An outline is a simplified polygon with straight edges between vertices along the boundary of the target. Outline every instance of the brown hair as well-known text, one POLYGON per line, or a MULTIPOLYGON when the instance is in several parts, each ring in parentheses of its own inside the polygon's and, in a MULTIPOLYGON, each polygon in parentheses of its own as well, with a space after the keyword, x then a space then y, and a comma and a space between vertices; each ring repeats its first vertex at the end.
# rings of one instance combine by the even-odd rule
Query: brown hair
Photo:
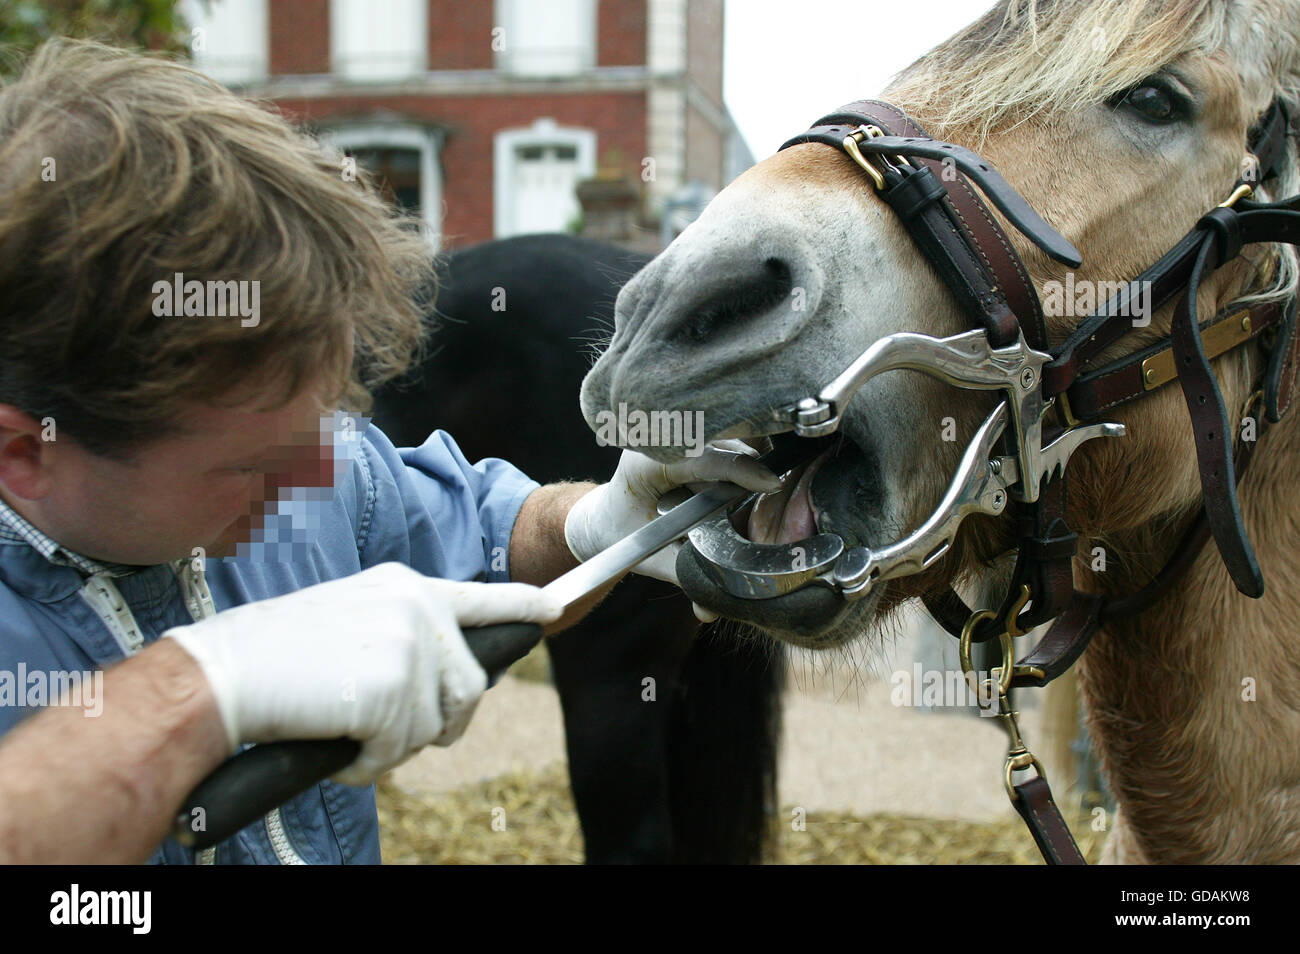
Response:
POLYGON ((432 247, 384 203, 363 173, 347 182, 340 155, 295 130, 277 114, 236 96, 203 74, 174 61, 86 42, 51 40, 34 53, 21 76, 0 90, 0 400, 39 418, 52 417, 59 429, 96 453, 119 456, 178 429, 178 415, 187 402, 219 403, 244 386, 267 387, 274 403, 288 400, 306 383, 324 379, 355 410, 365 410, 365 388, 397 376, 409 365, 420 343, 424 289, 431 278, 432 247), (260 321, 248 328, 238 317, 159 317, 154 313, 155 285, 181 272, 187 280, 260 282, 260 321))

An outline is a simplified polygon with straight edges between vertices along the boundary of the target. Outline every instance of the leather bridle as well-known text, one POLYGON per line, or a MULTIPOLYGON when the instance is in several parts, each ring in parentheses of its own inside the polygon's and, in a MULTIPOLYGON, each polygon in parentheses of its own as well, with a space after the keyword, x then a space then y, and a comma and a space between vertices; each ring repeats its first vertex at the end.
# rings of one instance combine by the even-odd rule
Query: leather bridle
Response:
MULTIPOLYGON (((1297 346, 1295 298, 1225 308, 1202 328, 1196 319, 1198 289, 1204 275, 1238 258, 1246 244, 1300 244, 1300 195, 1272 203, 1254 201, 1254 188, 1273 179, 1287 155, 1288 115, 1276 100, 1254 127, 1247 145, 1255 160, 1221 205, 1205 214, 1178 244, 1081 323, 1063 344, 1051 348, 1039 296, 1008 236, 975 190, 987 196, 1013 226, 1056 261, 1077 268, 1082 258, 985 160, 967 148, 929 138, 917 123, 892 104, 869 100, 852 103, 781 146, 820 142, 847 153, 894 212, 969 318, 974 332, 946 340, 899 334, 877 344, 824 391, 778 411, 778 425, 807 437, 835 431, 847 400, 871 375, 900 366, 926 371, 962 387, 1003 390, 1008 398, 981 428, 952 487, 966 494, 949 508, 932 561, 942 554, 957 522, 969 512, 999 512, 988 479, 1001 473, 1017 522, 1016 560, 1008 592, 998 610, 973 612, 951 589, 923 599, 931 614, 960 641, 967 673, 971 644, 999 638, 1004 662, 996 676, 999 711, 1013 739, 1005 770, 1006 788, 1048 863, 1084 863, 1040 768, 1021 740, 1006 695, 1010 687, 1044 686, 1073 665, 1101 624, 1148 609, 1190 566, 1212 536, 1235 585, 1246 596, 1262 597, 1265 585, 1237 504, 1237 486, 1264 429, 1287 413, 1293 401, 1297 346), (1200 513, 1164 568, 1136 593, 1116 599, 1077 591, 1072 583, 1078 536, 1067 525, 1067 459, 1085 439, 1123 434, 1121 426, 1099 421, 1107 412, 1177 379, 1193 426, 1203 498, 1200 513), (1266 349, 1265 370, 1240 418, 1247 418, 1261 399, 1265 413, 1238 455, 1233 446, 1241 420, 1230 417, 1209 362, 1216 356, 1255 341, 1266 349), (1177 296, 1170 336, 1125 357, 1091 368, 1097 357, 1135 327, 1131 311, 1145 290, 1151 314, 1177 296), (1012 637, 1051 622, 1034 652, 1013 665, 1012 637), (990 461, 987 448, 1003 429, 1007 455, 990 461), (971 354, 970 372, 953 365, 953 354, 971 354), (1016 783, 1012 772, 1035 767, 1035 777, 1016 783)), ((849 596, 883 577, 862 569, 880 556, 860 547, 855 563, 846 552, 822 578, 849 596)), ((892 575, 921 567, 902 558, 892 575)))

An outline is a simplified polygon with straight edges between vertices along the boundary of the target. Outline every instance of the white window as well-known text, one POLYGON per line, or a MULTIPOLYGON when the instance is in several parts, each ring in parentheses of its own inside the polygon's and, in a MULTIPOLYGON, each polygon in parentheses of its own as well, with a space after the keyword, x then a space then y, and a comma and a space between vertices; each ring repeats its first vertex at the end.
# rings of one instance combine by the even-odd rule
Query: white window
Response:
POLYGON ((567 75, 592 68, 595 63, 596 31, 596 0, 496 0, 496 27, 500 32, 496 46, 498 67, 513 73, 525 75, 567 75))
POLYGON ((401 79, 423 72, 427 65, 426 0, 385 0, 381 4, 369 0, 330 0, 330 38, 332 71, 350 79, 365 80, 401 79))
POLYGON ((222 83, 240 84, 258 81, 267 77, 269 57, 267 1, 263 0, 216 0, 207 4, 197 0, 182 0, 181 12, 191 29, 190 42, 195 66, 222 83))
POLYGON ((577 184, 595 174, 595 134, 590 130, 559 127, 551 119, 539 119, 532 127, 498 132, 495 141, 494 224, 496 237, 537 232, 565 231, 578 219, 582 209, 575 193, 577 184))
POLYGON ((413 124, 397 122, 363 122, 353 123, 322 132, 321 139, 355 158, 358 164, 372 173, 388 199, 406 210, 417 214, 424 222, 426 236, 436 248, 440 242, 443 202, 441 169, 438 161, 439 139, 435 131, 413 124))

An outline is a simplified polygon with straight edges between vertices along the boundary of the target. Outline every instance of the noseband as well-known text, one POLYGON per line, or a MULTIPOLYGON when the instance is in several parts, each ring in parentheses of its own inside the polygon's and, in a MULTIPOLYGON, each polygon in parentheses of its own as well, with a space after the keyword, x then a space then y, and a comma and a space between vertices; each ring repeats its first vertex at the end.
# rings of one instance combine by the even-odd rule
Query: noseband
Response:
POLYGON ((820 438, 837 430, 850 399, 867 381, 886 370, 918 370, 960 388, 1000 392, 1002 399, 976 432, 937 510, 917 530, 888 547, 846 547, 834 534, 813 537, 794 572, 776 568, 788 563, 789 545, 739 545, 726 517, 692 531, 690 538, 705 570, 733 596, 766 599, 806 585, 830 586, 848 600, 861 598, 887 579, 924 571, 948 551, 961 522, 972 513, 998 515, 1012 507, 1017 517, 1016 561, 1008 593, 997 610, 971 611, 952 589, 923 598, 929 612, 960 641, 960 655, 970 676, 970 645, 998 638, 1004 662, 991 686, 1013 742, 1004 773, 1008 793, 1049 863, 1084 863, 1052 797, 1041 767, 1021 741, 1006 693, 1011 687, 1044 686, 1075 663, 1100 625, 1147 609, 1188 569, 1212 535, 1237 589, 1256 599, 1264 594, 1263 578, 1242 521, 1236 487, 1264 430, 1290 410, 1296 367, 1296 299, 1229 307, 1201 327, 1196 298, 1204 275, 1236 259, 1247 244, 1300 244, 1300 195, 1276 203, 1254 202, 1254 188, 1274 178, 1287 150, 1288 114, 1276 100, 1252 130, 1247 149, 1256 161, 1221 205, 1205 214, 1180 242, 1082 322, 1060 347, 1050 347, 1041 301, 1016 250, 978 193, 986 196, 1011 224, 1052 259, 1073 268, 1083 261, 1078 251, 1038 215, 987 161, 967 148, 929 138, 917 123, 891 104, 869 100, 851 104, 784 144, 822 143, 847 153, 898 217, 969 319, 973 330, 946 338, 900 332, 877 340, 821 391, 776 411, 770 431, 820 438), (1203 499, 1200 513, 1165 567, 1147 585, 1119 600, 1076 591, 1072 585, 1077 536, 1067 525, 1067 464, 1073 451, 1091 439, 1123 436, 1124 426, 1100 419, 1109 411, 1176 379, 1182 389, 1194 431, 1203 499), (1263 344, 1266 368, 1239 417, 1246 418, 1261 400, 1265 415, 1238 455, 1233 447, 1238 421, 1230 418, 1209 361, 1250 341, 1263 344), (1171 335, 1128 356, 1091 369, 1098 355, 1135 328, 1133 307, 1149 288, 1147 317, 1177 296, 1171 335), (1012 638, 1050 621, 1051 626, 1030 656, 1013 663, 1012 638), (1012 773, 1032 768, 1037 775, 1017 784, 1012 773))

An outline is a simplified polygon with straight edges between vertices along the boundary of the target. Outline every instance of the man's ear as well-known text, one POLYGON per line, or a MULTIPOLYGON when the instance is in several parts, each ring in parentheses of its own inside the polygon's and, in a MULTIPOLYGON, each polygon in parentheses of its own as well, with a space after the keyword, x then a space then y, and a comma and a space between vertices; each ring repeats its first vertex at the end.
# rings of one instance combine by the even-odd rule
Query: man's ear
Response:
POLYGON ((29 500, 39 500, 48 495, 52 481, 52 470, 55 454, 55 441, 46 439, 47 430, 39 421, 13 406, 0 403, 0 487, 19 498, 29 500))

